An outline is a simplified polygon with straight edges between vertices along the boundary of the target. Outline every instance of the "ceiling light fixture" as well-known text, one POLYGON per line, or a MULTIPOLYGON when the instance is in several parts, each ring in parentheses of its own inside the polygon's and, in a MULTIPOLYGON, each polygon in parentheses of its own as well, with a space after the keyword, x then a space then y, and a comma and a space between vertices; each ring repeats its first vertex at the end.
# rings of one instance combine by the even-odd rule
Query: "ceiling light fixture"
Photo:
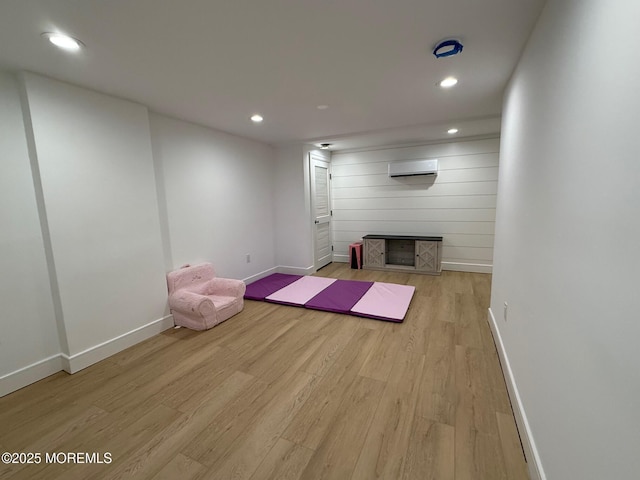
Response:
POLYGON ((51 32, 42 33, 42 37, 46 38, 51 43, 59 48, 72 52, 79 51, 84 45, 81 41, 72 37, 63 34, 51 32))
POLYGON ((448 134, 454 134, 458 133, 459 130, 456 128, 452 128, 447 131, 448 134))
POLYGON ((255 114, 250 117, 250 119, 255 123, 261 123, 264 119, 261 115, 257 114, 255 114))
POLYGON ((328 150, 331 146, 333 144, 327 143, 322 143, 320 144, 319 145, 320 149, 328 150))
POLYGON ((325 110, 329 108, 329 107, 330 106, 322 104, 324 105, 319 105, 318 104, 317 109, 321 110, 325 110))
POLYGON ((440 87, 445 88, 449 88, 454 86, 458 83, 458 79, 454 77, 448 77, 444 79, 439 83, 440 87))

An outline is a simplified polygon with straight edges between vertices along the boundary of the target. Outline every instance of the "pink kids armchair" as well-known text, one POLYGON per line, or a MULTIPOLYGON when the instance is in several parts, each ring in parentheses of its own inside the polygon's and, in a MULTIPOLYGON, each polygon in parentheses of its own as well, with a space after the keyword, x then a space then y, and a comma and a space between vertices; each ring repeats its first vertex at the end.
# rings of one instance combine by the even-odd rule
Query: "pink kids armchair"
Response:
POLYGON ((246 287, 243 281, 216 277, 213 266, 208 263, 192 266, 188 265, 167 274, 167 279, 169 295, 169 306, 172 312, 175 324, 195 330, 206 330, 226 320, 242 310, 244 305, 243 298, 246 287))

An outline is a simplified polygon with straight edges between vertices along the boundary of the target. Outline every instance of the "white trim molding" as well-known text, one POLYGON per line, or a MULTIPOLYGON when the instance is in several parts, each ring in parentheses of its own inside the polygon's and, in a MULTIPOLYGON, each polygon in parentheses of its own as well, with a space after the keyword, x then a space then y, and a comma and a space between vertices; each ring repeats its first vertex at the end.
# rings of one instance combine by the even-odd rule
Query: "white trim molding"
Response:
POLYGON ((174 323, 172 315, 168 315, 159 319, 120 335, 112 339, 73 355, 61 354, 63 366, 64 370, 72 374, 109 357, 168 329, 173 327, 174 323))
POLYGON ((546 476, 543 469, 541 461, 524 408, 503 342, 497 324, 496 320, 490 307, 488 310, 488 322, 490 326, 502 368, 503 375, 506 383, 512 407, 527 461, 529 473, 531 480, 546 480, 546 476))
MULTIPOLYGON (((453 271, 467 272, 480 273, 492 273, 492 265, 488 264, 461 263, 457 262, 448 262, 442 261, 442 270, 453 271)), ((349 256, 342 254, 334 254, 333 259, 334 262, 346 263, 350 262, 349 256)))
POLYGON ((57 354, 44 359, 0 377, 0 398, 13 392, 63 370, 63 363, 61 355, 57 354))
POLYGON ((467 272, 478 273, 492 273, 492 264, 478 264, 470 263, 450 262, 442 261, 442 270, 453 271, 467 272))
POLYGON ((277 272, 280 273, 290 274, 303 275, 310 275, 316 272, 315 268, 312 264, 311 266, 305 267, 281 266, 277 266, 277 272))
POLYGON ((267 276, 277 272, 279 268, 275 267, 271 268, 263 271, 243 279, 242 281, 248 284, 256 281, 267 276))
POLYGON ((339 263, 350 263, 350 260, 349 255, 345 254, 336 254, 334 253, 333 257, 333 261, 339 263))
POLYGON ((278 273, 300 275, 304 275, 304 276, 313 274, 316 271, 313 265, 306 267, 298 267, 292 266, 280 265, 263 271, 243 279, 246 285, 254 282, 274 273, 278 273))
POLYGON ((56 373, 62 371, 72 374, 109 357, 123 350, 141 342, 174 326, 172 315, 168 315, 95 346, 73 355, 61 353, 44 359, 0 377, 0 397, 4 396, 56 373))

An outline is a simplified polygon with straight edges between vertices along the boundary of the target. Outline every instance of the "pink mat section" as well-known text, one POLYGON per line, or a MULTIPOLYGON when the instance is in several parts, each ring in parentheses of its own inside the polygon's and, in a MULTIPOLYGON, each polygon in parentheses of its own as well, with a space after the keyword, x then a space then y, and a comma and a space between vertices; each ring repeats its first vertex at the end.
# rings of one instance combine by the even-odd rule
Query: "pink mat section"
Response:
POLYGON ((319 293, 337 280, 337 279, 321 277, 305 276, 270 295, 264 299, 270 302, 296 306, 302 306, 319 293))
POLYGON ((376 319, 402 322, 409 307, 410 302, 415 291, 415 287, 411 286, 378 282, 375 282, 371 287, 355 305, 351 310, 352 314, 376 319))

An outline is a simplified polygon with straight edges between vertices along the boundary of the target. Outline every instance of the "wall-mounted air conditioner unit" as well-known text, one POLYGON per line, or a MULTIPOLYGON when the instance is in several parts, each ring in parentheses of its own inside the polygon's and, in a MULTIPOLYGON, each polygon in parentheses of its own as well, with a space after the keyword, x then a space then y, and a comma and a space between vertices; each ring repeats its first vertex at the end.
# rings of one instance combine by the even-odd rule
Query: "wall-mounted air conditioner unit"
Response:
POLYGON ((388 175, 391 177, 422 175, 437 175, 438 171, 438 159, 432 159, 430 160, 420 160, 388 163, 388 175))

